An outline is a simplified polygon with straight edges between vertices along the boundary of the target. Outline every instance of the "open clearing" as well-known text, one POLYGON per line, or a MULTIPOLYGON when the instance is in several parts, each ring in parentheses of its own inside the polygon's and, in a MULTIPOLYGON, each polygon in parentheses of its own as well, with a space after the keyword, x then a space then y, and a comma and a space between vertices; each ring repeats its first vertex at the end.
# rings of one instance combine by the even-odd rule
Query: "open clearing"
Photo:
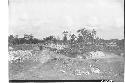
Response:
MULTIPOLYGON (((44 50, 32 50, 31 52, 33 56, 28 56, 31 57, 27 59, 22 62, 14 62, 10 63, 9 61, 9 79, 12 80, 99 80, 104 79, 111 80, 119 82, 123 82, 124 80, 124 58, 111 53, 109 53, 103 52, 107 55, 106 56, 93 58, 85 59, 72 58, 61 54, 56 53, 45 48, 44 50)), ((19 50, 18 46, 16 49, 16 51, 18 47, 18 51, 19 50)), ((29 48, 28 50, 30 50, 29 48)))
POLYGON ((37 61, 33 61, 34 57, 31 59, 26 60, 22 62, 17 62, 9 63, 9 79, 12 80, 31 80, 29 79, 36 80, 93 80, 106 79, 116 81, 124 81, 124 60, 122 57, 118 56, 114 56, 110 55, 106 57, 101 58, 97 58, 96 57, 97 61, 95 61, 95 58, 89 59, 79 59, 67 57, 64 55, 53 53, 55 52, 45 51, 48 49, 46 49, 42 51, 37 51, 37 55, 34 56, 37 57, 38 60, 37 61), (46 59, 48 60, 43 63, 42 61, 43 59, 43 54, 48 55, 49 55, 50 59, 46 59))

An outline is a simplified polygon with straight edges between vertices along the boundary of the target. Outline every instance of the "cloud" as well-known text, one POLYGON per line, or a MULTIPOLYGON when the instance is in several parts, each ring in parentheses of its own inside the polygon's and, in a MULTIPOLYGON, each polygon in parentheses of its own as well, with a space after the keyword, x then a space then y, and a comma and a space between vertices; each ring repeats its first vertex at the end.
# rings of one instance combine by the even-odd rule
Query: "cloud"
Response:
POLYGON ((112 37, 115 38, 123 38, 124 32, 123 34, 124 26, 124 21, 123 16, 124 18, 123 1, 125 0, 52 0, 54 1, 46 0, 11 0, 10 11, 10 28, 9 32, 12 33, 16 33, 16 34, 28 32, 29 33, 33 33, 37 35, 38 36, 42 34, 42 35, 47 36, 47 35, 60 33, 64 30, 69 30, 73 32, 74 32, 80 28, 85 26, 88 25, 95 26, 94 28, 98 31, 99 35, 103 37, 108 39, 112 37), (115 32, 118 34, 114 34, 115 32), (108 33, 111 32, 113 33, 108 33), (122 33, 120 34, 117 33, 122 33), (111 35, 113 36, 108 36, 111 35))

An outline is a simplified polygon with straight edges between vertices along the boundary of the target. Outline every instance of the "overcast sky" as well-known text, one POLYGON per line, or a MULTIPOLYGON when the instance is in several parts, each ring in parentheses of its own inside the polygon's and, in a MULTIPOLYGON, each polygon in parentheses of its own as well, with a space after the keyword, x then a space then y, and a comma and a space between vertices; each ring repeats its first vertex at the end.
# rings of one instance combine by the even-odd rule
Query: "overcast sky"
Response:
POLYGON ((88 29, 94 28, 97 30, 97 34, 98 36, 103 38, 106 39, 118 38, 119 39, 124 38, 124 0, 10 0, 9 5, 9 34, 18 34, 19 36, 24 34, 25 33, 32 33, 35 37, 40 38, 47 37, 45 36, 53 35, 60 36, 63 31, 66 30, 70 31, 73 33, 77 32, 75 31, 85 26, 92 26, 88 29))

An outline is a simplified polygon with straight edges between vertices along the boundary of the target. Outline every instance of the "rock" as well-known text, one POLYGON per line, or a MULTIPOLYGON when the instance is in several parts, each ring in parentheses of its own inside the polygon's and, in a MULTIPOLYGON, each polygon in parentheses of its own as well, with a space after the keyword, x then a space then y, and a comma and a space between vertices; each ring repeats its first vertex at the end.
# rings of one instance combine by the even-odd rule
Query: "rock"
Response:
POLYGON ((106 55, 101 51, 92 52, 94 51, 90 52, 91 55, 89 56, 92 58, 104 57, 106 55))
POLYGON ((63 73, 65 73, 67 71, 61 70, 59 70, 63 73))
POLYGON ((123 57, 124 57, 124 53, 119 54, 123 57))
POLYGON ((77 69, 74 71, 74 75, 84 75, 82 74, 87 75, 91 74, 88 72, 90 71, 88 71, 85 69, 79 70, 81 69, 77 69))
POLYGON ((14 49, 15 48, 13 48, 9 46, 8 49, 10 51, 14 49))
POLYGON ((47 62, 50 58, 50 56, 48 55, 42 55, 40 58, 40 62, 43 63, 47 62))
POLYGON ((99 75, 100 71, 98 68, 91 68, 91 71, 94 73, 98 73, 99 75))
POLYGON ((82 59, 83 57, 79 55, 78 54, 77 59, 82 59))

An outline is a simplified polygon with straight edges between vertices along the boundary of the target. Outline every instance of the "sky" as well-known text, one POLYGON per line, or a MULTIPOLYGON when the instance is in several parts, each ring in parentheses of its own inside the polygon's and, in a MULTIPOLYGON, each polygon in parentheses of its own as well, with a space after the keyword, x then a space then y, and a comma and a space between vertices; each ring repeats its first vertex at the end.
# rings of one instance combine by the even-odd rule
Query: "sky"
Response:
POLYGON ((97 36, 98 36, 105 39, 112 39, 116 38, 120 39, 124 38, 124 0, 9 0, 9 34, 12 34, 21 36, 26 33, 31 34, 32 34, 37 38, 43 38, 47 36, 52 35, 62 37, 62 32, 65 30, 70 31, 68 32, 76 34, 76 32, 77 30, 85 27, 88 29, 95 29, 97 32, 97 36))

